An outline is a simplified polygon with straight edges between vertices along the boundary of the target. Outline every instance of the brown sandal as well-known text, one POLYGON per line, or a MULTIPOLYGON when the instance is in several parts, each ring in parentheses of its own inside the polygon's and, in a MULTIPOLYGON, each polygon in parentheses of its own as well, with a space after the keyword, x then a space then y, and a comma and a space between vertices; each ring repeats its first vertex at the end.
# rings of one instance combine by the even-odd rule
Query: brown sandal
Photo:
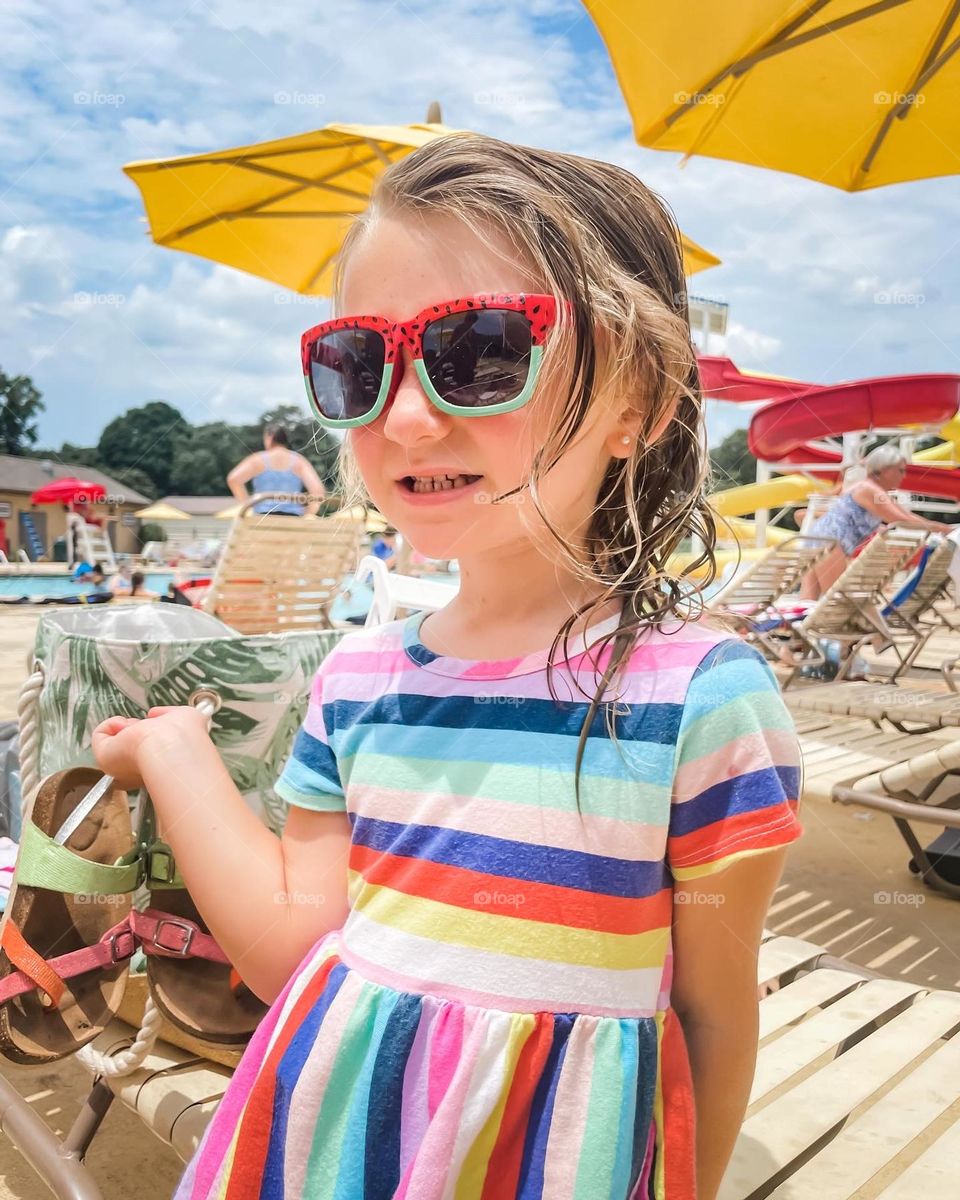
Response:
POLYGON ((249 1039, 269 1008, 244 983, 211 936, 189 893, 183 888, 163 888, 151 891, 151 906, 138 916, 136 924, 147 959, 147 976, 150 992, 158 1008, 173 1025, 197 1038, 224 1045, 241 1045, 249 1039))
POLYGON ((126 793, 93 768, 81 767, 57 773, 43 781, 24 829, 11 891, 0 929, 0 1054, 20 1064, 42 1064, 65 1057, 98 1036, 115 1015, 123 997, 129 963, 137 943, 129 925, 133 891, 138 887, 142 869, 132 829, 126 793), (80 820, 75 812, 99 782, 104 792, 80 820), (77 828, 68 830, 72 813, 77 828))
POLYGON ((141 841, 146 847, 146 881, 150 891, 150 906, 142 913, 134 914, 134 923, 147 959, 147 980, 152 998, 167 1020, 186 1033, 209 1042, 226 1045, 241 1045, 248 1040, 269 1008, 244 983, 214 939, 178 873, 171 849, 155 836, 155 813, 148 803, 141 823, 141 841))

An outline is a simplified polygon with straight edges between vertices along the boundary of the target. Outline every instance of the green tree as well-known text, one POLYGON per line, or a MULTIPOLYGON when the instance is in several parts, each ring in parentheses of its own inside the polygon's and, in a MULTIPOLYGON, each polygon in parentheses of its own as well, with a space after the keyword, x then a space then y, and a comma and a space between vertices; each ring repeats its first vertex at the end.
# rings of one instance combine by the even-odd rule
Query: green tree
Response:
POLYGON ((713 477, 711 490, 721 490, 755 482, 757 460, 749 451, 746 429, 732 431, 718 446, 709 452, 713 477))
POLYGON ((9 377, 0 369, 0 453, 19 455, 36 443, 38 434, 34 418, 45 409, 40 393, 28 376, 9 377))
POLYGON ((96 447, 81 447, 65 441, 61 448, 55 455, 63 461, 103 470, 103 465, 96 447))
POLYGON ((117 482, 145 496, 151 500, 158 498, 159 493, 151 477, 138 468, 119 468, 108 472, 117 482))
POLYGON ((206 496, 222 496, 228 493, 226 477, 230 470, 251 451, 261 444, 259 435, 249 427, 234 426, 224 422, 215 422, 193 428, 188 437, 180 438, 171 469, 171 492, 176 494, 206 496))
POLYGON ((97 449, 104 469, 114 475, 121 471, 136 468, 148 476, 158 494, 163 495, 170 491, 171 470, 180 440, 191 432, 191 427, 178 410, 163 401, 152 401, 142 407, 131 409, 108 424, 101 436, 97 449))

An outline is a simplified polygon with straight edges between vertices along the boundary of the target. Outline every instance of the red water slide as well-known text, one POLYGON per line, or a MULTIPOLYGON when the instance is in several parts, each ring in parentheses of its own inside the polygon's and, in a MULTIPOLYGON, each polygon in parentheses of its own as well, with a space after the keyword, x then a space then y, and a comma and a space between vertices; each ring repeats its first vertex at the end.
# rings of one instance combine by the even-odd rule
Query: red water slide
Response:
MULTIPOLYGON (((911 424, 942 424, 956 415, 960 404, 960 375, 934 374, 878 378, 828 386, 811 385, 792 380, 741 373, 728 357, 702 356, 699 360, 704 394, 712 398, 741 402, 771 401, 755 413, 749 425, 748 442, 752 454, 771 463, 834 464, 841 462, 841 455, 808 444, 809 439, 911 424)), ((909 468, 902 488, 918 494, 960 500, 960 469, 913 465, 909 468)), ((823 472, 825 476, 833 478, 836 472, 823 472)))

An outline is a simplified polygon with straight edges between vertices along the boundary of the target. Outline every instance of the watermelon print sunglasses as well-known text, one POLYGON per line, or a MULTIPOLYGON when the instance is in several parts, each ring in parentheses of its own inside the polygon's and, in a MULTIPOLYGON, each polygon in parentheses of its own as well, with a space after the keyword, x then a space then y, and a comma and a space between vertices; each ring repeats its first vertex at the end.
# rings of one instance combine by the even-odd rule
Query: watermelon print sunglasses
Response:
POLYGON ((396 392, 403 371, 395 371, 402 347, 407 346, 422 389, 437 409, 455 416, 487 416, 520 409, 533 395, 548 330, 556 324, 558 307, 554 296, 525 294, 483 294, 432 305, 407 321, 395 322, 379 316, 342 317, 313 327, 301 336, 301 356, 307 393, 320 425, 332 428, 363 426, 377 419, 396 392))

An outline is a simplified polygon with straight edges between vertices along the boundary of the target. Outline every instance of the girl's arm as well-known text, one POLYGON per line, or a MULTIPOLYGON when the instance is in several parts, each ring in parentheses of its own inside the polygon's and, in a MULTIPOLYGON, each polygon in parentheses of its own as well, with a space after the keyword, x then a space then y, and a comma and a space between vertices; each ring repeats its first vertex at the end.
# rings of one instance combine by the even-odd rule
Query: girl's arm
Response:
POLYGON ((251 479, 259 472, 258 455, 250 455, 232 469, 229 473, 226 480, 231 493, 237 501, 244 502, 250 498, 245 485, 251 479))
POLYGON ((143 722, 111 717, 94 732, 94 752, 100 767, 129 789, 144 783, 155 805, 161 838, 169 844, 193 900, 212 933, 251 990, 267 1003, 274 1000, 313 944, 328 931, 341 927, 347 915, 347 859, 351 831, 346 815, 292 808, 282 839, 270 832, 250 809, 234 785, 206 731, 206 719, 191 707, 151 710, 156 714, 143 722))
POLYGON ((670 999, 683 1027, 692 1072, 696 1110, 697 1200, 715 1200, 746 1112, 756 1064, 759 1022, 757 964, 760 941, 768 906, 783 869, 787 848, 783 847, 739 860, 722 870, 695 881, 675 884, 673 936, 675 972, 670 999))
POLYGON ((863 481, 852 490, 853 499, 869 512, 879 517, 887 524, 898 524, 934 532, 949 533, 954 528, 947 524, 927 519, 912 513, 903 508, 883 489, 868 481, 863 481))

